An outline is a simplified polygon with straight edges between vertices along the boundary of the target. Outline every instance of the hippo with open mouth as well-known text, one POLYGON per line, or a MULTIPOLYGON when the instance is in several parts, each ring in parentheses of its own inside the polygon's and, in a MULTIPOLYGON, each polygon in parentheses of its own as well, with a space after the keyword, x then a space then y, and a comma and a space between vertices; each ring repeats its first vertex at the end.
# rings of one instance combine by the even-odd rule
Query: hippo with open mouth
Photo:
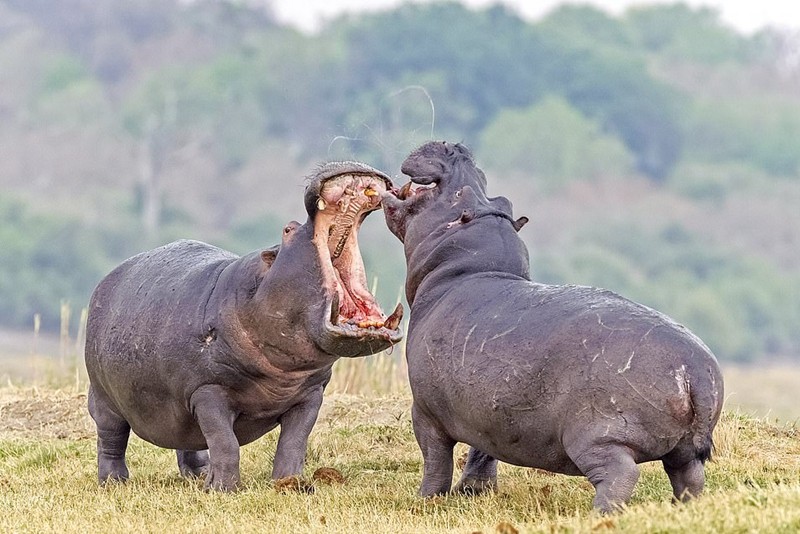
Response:
POLYGON ((309 434, 315 422, 334 362, 341 357, 359 357, 379 352, 400 341, 401 305, 387 318, 367 288, 365 271, 357 240, 358 229, 366 215, 380 207, 381 196, 393 185, 384 173, 358 162, 335 162, 321 166, 310 180, 305 192, 306 224, 291 222, 284 228, 282 244, 241 257, 204 243, 181 240, 135 256, 122 263, 99 283, 90 300, 85 355, 90 384, 87 404, 97 426, 98 474, 100 482, 128 479, 125 455, 130 430, 156 446, 177 449, 177 463, 183 476, 206 475, 205 487, 232 491, 240 482, 239 448, 278 426, 282 426, 271 475, 275 479, 302 474, 309 434))
POLYGON ((406 294, 410 309, 407 344, 409 376, 413 395, 412 417, 415 434, 425 460, 420 495, 431 496, 451 490, 454 444, 461 441, 472 446, 456 492, 475 493, 496 488, 496 460, 571 475, 586 475, 596 490, 594 506, 607 513, 628 501, 639 476, 638 463, 661 459, 678 500, 698 495, 704 487, 704 462, 711 457, 713 429, 718 420, 723 402, 723 380, 715 357, 697 337, 665 315, 606 290, 589 287, 545 285, 530 281, 528 251, 516 233, 528 219, 513 219, 508 199, 486 197, 486 178, 464 146, 434 141, 415 150, 401 167, 414 183, 384 194, 384 215, 390 230, 404 243, 407 266, 406 294))

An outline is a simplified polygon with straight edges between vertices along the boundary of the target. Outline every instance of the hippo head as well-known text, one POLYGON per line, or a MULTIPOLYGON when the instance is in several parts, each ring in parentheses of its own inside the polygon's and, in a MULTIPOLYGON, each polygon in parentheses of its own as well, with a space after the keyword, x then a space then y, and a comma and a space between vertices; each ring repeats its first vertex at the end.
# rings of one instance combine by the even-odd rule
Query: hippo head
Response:
POLYGON ((465 146, 441 141, 428 142, 411 153, 403 163, 400 170, 412 179, 401 188, 388 190, 382 197, 385 220, 390 231, 404 243, 407 264, 406 295, 409 303, 413 302, 418 285, 432 272, 440 268, 446 262, 460 261, 457 272, 501 270, 525 277, 529 277, 527 252, 516 233, 529 220, 524 217, 513 219, 511 202, 504 197, 487 197, 487 181, 485 175, 476 165, 470 152, 465 146), (491 226, 489 221, 499 219, 509 221, 503 226, 491 226), (464 254, 473 249, 481 254, 464 254))
MULTIPOLYGON (((392 189, 383 196, 384 213, 389 230, 404 243, 424 237, 440 225, 435 219, 443 219, 438 222, 445 225, 454 221, 453 216, 470 217, 492 215, 511 218, 512 204, 504 197, 489 198, 486 193, 487 181, 484 172, 477 167, 468 148, 459 143, 454 144, 443 141, 434 141, 423 145, 411 153, 402 164, 401 171, 412 179, 400 189, 392 189), (424 223, 415 230, 413 221, 425 211, 424 223)), ((519 230, 529 219, 524 217, 512 221, 515 230, 519 230)))
POLYGON ((272 345, 296 345, 310 340, 325 353, 338 357, 356 357, 376 353, 400 341, 402 337, 399 327, 403 312, 401 304, 387 317, 368 288, 366 273, 358 242, 359 229, 367 214, 381 208, 381 198, 393 184, 387 175, 360 162, 333 162, 320 166, 309 179, 303 198, 309 220, 303 225, 293 222, 285 227, 281 246, 264 252, 262 256, 267 269, 259 289, 261 294, 257 300, 264 304, 260 314, 269 316, 272 323, 281 322, 280 339, 265 341, 272 345))

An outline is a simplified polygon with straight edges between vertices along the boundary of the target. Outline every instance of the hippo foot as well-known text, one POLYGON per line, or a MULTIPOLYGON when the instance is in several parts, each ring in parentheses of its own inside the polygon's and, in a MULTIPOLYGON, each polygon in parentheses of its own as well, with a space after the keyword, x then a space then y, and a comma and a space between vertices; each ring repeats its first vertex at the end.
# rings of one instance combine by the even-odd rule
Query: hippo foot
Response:
POLYGON ((235 492, 239 489, 240 481, 238 473, 220 473, 219 471, 215 471, 212 466, 208 471, 205 481, 204 488, 207 491, 235 492))
POLYGON ((101 458, 98 463, 98 477, 100 485, 103 486, 109 483, 119 483, 127 481, 129 477, 129 473, 124 459, 103 459, 101 458))
POLYGON ((197 451, 176 450, 177 460, 180 473, 184 478, 198 478, 208 473, 209 465, 209 456, 207 450, 197 451))
POLYGON ((496 492, 498 488, 496 478, 490 479, 482 479, 470 477, 463 477, 453 488, 452 493, 470 496, 474 496, 483 494, 496 492))

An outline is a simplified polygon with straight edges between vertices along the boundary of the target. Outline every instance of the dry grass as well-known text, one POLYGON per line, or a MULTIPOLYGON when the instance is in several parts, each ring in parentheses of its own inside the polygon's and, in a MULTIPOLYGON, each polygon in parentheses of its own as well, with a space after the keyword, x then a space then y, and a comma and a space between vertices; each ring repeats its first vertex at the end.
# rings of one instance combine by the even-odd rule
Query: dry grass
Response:
MULTIPOLYGON (((200 482, 179 478, 172 453, 133 438, 128 456, 132 477, 128 484, 97 488, 93 425, 86 412, 84 395, 59 389, 0 388, 0 508, 0 531, 75 532, 217 532, 423 532, 436 534, 454 532, 512 533, 521 532, 794 532, 800 529, 800 431, 793 427, 778 427, 737 413, 726 413, 716 430, 716 460, 707 466, 707 495, 688 505, 671 505, 668 480, 658 464, 646 464, 629 508, 623 513, 603 518, 591 510, 592 489, 586 480, 501 464, 499 493, 475 498, 453 497, 423 500, 414 496, 421 474, 421 457, 411 430, 408 395, 365 396, 339 393, 328 395, 310 441, 306 474, 329 467, 344 475, 343 484, 309 480, 316 490, 311 494, 277 491, 269 478, 277 431, 242 449, 243 490, 230 496, 204 492, 200 482)), ((467 449, 459 445, 456 458, 467 449)))
MULTIPOLYGON (((706 496, 690 504, 677 506, 670 503, 670 485, 659 464, 646 464, 629 508, 623 513, 603 518, 591 510, 593 490, 587 480, 501 464, 499 493, 475 498, 451 497, 423 500, 415 496, 421 475, 421 456, 411 428, 409 387, 401 345, 392 353, 338 362, 310 442, 305 480, 298 485, 314 487, 313 494, 280 490, 269 478, 278 432, 273 432, 242 449, 243 490, 230 496, 203 492, 201 482, 181 479, 172 453, 132 437, 128 456, 132 478, 127 484, 101 488, 96 485, 95 430, 86 410, 86 377, 77 357, 57 358, 36 358, 35 372, 13 380, 22 385, 0 388, 0 532, 155 532, 264 532, 397 532, 510 534, 528 532, 800 532, 800 431, 795 424, 774 424, 776 419, 797 421, 800 405, 795 400, 800 370, 726 367, 727 409, 715 433, 716 460, 708 465, 706 496), (759 406, 780 407, 769 412, 769 421, 752 417, 753 412, 766 415, 759 406)), ((462 458, 467 448, 459 444, 455 457, 462 458)))

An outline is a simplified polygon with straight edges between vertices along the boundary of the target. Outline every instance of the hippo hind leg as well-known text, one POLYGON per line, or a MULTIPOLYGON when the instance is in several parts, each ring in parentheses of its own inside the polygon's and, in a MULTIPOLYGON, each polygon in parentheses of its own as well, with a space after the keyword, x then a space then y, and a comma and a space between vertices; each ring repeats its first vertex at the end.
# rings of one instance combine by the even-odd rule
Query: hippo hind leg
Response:
POLYGON ((702 493, 705 481, 704 468, 704 462, 710 458, 711 445, 704 446, 698 450, 689 438, 685 438, 673 450, 662 458, 662 463, 672 485, 674 500, 684 502, 698 496, 702 493))
POLYGON ((592 445, 572 458, 575 464, 594 486, 596 494, 592 504, 603 513, 610 513, 618 510, 629 501, 639 477, 639 469, 629 448, 621 444, 609 443, 592 445))
POLYGON ((466 463, 460 480, 453 489, 453 493, 458 493, 466 495, 478 495, 487 492, 493 492, 497 490, 497 460, 473 447, 471 447, 469 451, 466 463))
POLYGON ((90 387, 88 398, 89 411, 97 426, 98 481, 102 485, 109 481, 126 481, 129 477, 129 472, 125 461, 125 457, 130 431, 130 426, 127 421, 115 413, 111 408, 107 400, 100 396, 94 388, 90 387))
POLYGON ((186 478, 196 478, 207 473, 209 462, 208 450, 195 451, 187 450, 177 450, 176 453, 179 470, 181 475, 186 478))

